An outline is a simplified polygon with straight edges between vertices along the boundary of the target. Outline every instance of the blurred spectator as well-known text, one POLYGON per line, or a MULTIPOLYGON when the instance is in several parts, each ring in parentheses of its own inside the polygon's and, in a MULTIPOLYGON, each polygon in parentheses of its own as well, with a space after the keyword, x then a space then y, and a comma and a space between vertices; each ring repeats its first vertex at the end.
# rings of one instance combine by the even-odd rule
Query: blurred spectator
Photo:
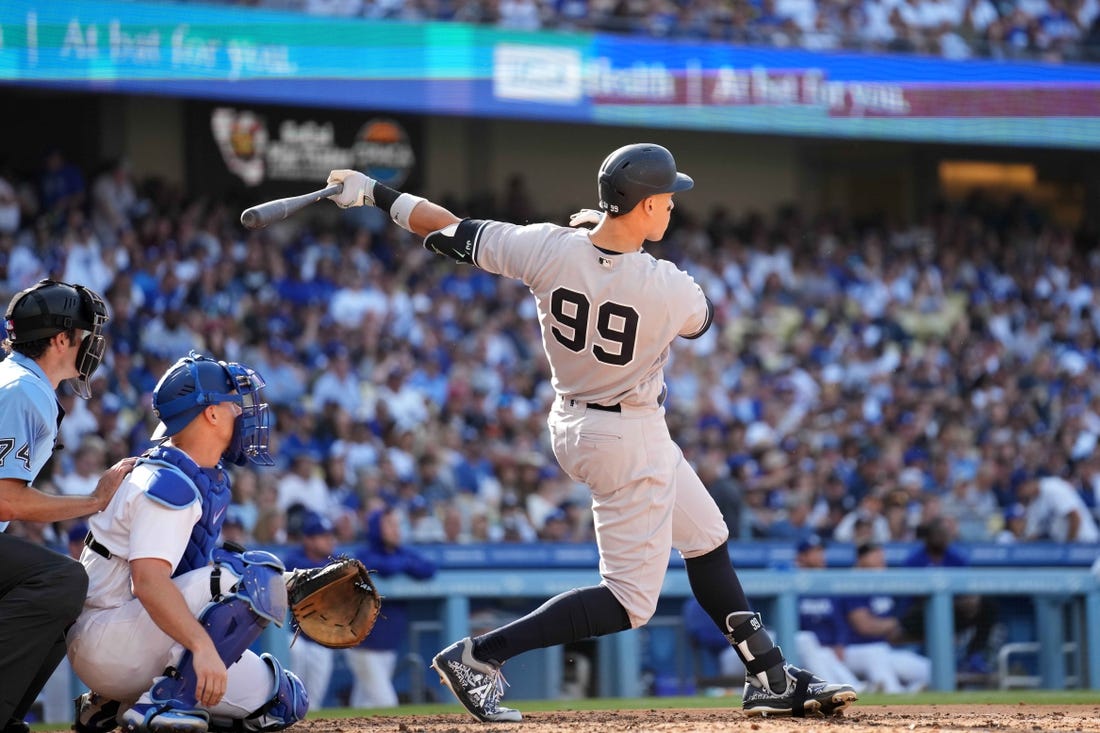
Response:
MULTIPOLYGON (((870 689, 889 694, 920 691, 927 687, 931 678, 931 663, 929 659, 911 650, 897 647, 904 639, 904 629, 894 596, 880 594, 845 598, 842 602, 843 616, 848 625, 847 640, 842 657, 855 674, 866 680, 870 689)), ((857 547, 855 568, 872 571, 886 568, 885 555, 880 545, 864 542, 857 547)))
POLYGON ((77 209, 83 204, 85 193, 85 178, 79 167, 67 160, 60 148, 51 148, 44 157, 44 168, 39 180, 40 201, 43 211, 63 216, 69 209, 77 209))
POLYGON ((873 542, 879 544, 890 541, 891 537, 890 524, 883 512, 884 506, 881 494, 882 490, 877 488, 866 494, 855 509, 844 516, 834 530, 832 537, 834 541, 850 542, 856 544, 863 542, 873 542))
POLYGON ((359 417, 359 412, 362 401, 360 377, 355 373, 348 348, 338 344, 327 351, 328 364, 314 383, 311 394, 313 411, 325 410, 328 403, 334 403, 344 408, 354 417, 359 417))
MULTIPOLYGON (((994 651, 990 647, 993 628, 997 621, 997 608, 989 597, 970 594, 953 596, 953 607, 956 635, 963 649, 962 670, 985 675, 991 672, 990 657, 994 651)), ((918 538, 922 540, 923 546, 914 551, 905 562, 906 567, 965 567, 969 565, 967 558, 952 546, 956 531, 950 520, 940 516, 927 521, 918 529, 918 538)), ((925 608, 922 599, 915 599, 903 612, 902 625, 908 640, 920 640, 924 638, 925 608)))
POLYGON ((567 515, 565 511, 561 509, 555 509, 546 515, 543 520, 543 525, 538 531, 538 540, 545 542, 561 542, 568 541, 569 533, 569 524, 567 515))
MULTIPOLYGON (((393 680, 399 651, 409 634, 408 607, 405 601, 383 600, 383 609, 371 634, 359 646, 347 650, 347 659, 354 676, 354 683, 349 704, 356 708, 393 707, 399 703, 393 680)), ((397 575, 406 575, 417 580, 425 580, 434 576, 436 569, 433 563, 413 549, 404 545, 397 513, 389 508, 372 511, 367 520, 366 549, 359 554, 359 559, 380 578, 391 578, 397 575)))
POLYGON ((137 208, 138 201, 136 191, 130 176, 130 165, 125 159, 119 159, 109 164, 104 171, 94 179, 92 187, 92 225, 98 239, 105 247, 112 248, 117 244, 121 233, 131 228, 131 216, 141 213, 137 208))
POLYGON ((1080 494, 1069 482, 1057 476, 1029 477, 1017 487, 1016 499, 1026 507, 1026 535, 1028 539, 1041 539, 1059 542, 1100 542, 1100 530, 1080 494))
MULTIPOLYGON (((10 173, 7 169, 6 164, 0 163, 0 235, 7 235, 14 236, 19 229, 22 215, 20 204, 16 190, 11 180, 9 180, 10 173)), ((5 247, 5 251, 9 251, 13 240, 9 240, 9 246, 5 247)))
POLYGON ((411 542, 417 544, 434 543, 447 541, 443 522, 426 499, 422 496, 416 494, 408 503, 407 509, 409 530, 408 535, 411 542))
MULTIPOLYGON (((323 708, 332 675, 335 651, 313 641, 303 634, 298 633, 290 649, 291 664, 305 686, 311 700, 319 707, 323 708)), ((335 533, 331 521, 322 515, 312 512, 305 515, 302 522, 300 545, 286 551, 283 558, 287 570, 315 568, 324 566, 331 559, 336 547, 335 533)))
POLYGON ((1023 504, 1015 503, 1003 511, 1003 527, 995 536, 995 541, 1000 544, 1008 544, 1026 541, 1027 511, 1023 504))
POLYGON ((81 441, 74 454, 71 471, 61 471, 53 478, 59 493, 67 495, 88 495, 93 492, 101 476, 108 466, 106 458, 106 445, 102 439, 94 435, 87 435, 81 441))
POLYGON ((696 471, 707 490, 718 506, 730 532, 731 538, 739 538, 742 531, 742 488, 733 477, 731 469, 722 450, 712 449, 706 451, 699 456, 695 464, 696 471))
MULTIPOLYGON (((799 625, 795 640, 800 663, 806 668, 813 668, 816 674, 828 675, 828 679, 851 685, 858 691, 863 690, 865 686, 844 661, 844 649, 848 639, 848 627, 843 618, 843 599, 826 596, 799 595, 798 599, 799 625)), ((796 545, 795 566, 800 569, 812 570, 826 568, 824 543, 818 535, 810 535, 796 545)))
POLYGON ((303 451, 294 456, 287 472, 278 481, 278 505, 280 509, 291 514, 305 510, 328 518, 332 515, 334 507, 319 462, 319 455, 312 451, 303 451))
POLYGON ((710 672, 715 676, 726 678, 743 678, 745 674, 744 666, 730 642, 694 597, 690 595, 683 604, 681 614, 685 632, 694 653, 704 657, 695 667, 705 673, 710 672))
MULTIPOLYGON (((1015 57, 1026 56, 1053 61, 1096 58, 1093 33, 1096 15, 1093 3, 1072 3, 1061 0, 1023 2, 1003 7, 988 0, 867 0, 861 3, 833 5, 794 0, 768 0, 752 4, 716 5, 699 1, 639 3, 590 3, 583 0, 567 0, 549 4, 531 0, 506 0, 497 4, 481 0, 465 0, 441 4, 403 3, 398 0, 260 0, 261 6, 335 17, 359 17, 413 21, 436 20, 488 24, 524 32, 550 28, 703 40, 814 50, 845 48, 869 52, 932 53, 961 60, 973 56, 1015 57)), ((522 222, 536 219, 513 214, 502 218, 522 222)), ((240 4, 254 5, 258 0, 235 0, 240 4)))
POLYGON ((226 517, 223 523, 221 532, 220 541, 222 544, 229 543, 236 544, 247 549, 252 542, 252 538, 245 526, 245 522, 238 506, 232 505, 226 509, 226 517))
POLYGON ((943 515, 952 519, 959 529, 959 540, 966 542, 978 542, 990 539, 990 522, 998 516, 998 506, 996 496, 972 480, 959 480, 941 499, 940 510, 943 515))

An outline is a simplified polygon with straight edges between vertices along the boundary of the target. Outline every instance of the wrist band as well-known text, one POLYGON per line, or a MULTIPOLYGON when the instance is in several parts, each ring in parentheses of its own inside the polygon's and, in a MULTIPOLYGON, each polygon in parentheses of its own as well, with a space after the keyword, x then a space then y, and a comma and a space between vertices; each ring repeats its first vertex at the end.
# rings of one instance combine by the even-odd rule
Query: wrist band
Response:
POLYGON ((426 199, 406 193, 402 193, 397 198, 389 209, 392 220, 401 227, 411 232, 412 230, 409 225, 409 218, 415 206, 426 199))

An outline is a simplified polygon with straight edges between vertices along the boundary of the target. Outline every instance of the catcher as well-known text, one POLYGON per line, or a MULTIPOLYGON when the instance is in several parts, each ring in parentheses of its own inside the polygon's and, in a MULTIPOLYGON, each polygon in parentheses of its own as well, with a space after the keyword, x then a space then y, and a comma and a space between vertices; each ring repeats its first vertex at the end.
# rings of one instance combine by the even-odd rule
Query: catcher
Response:
MULTIPOLYGON (((153 390, 153 408, 161 423, 153 437, 159 444, 141 457, 104 512, 92 517, 81 560, 89 575, 89 589, 83 611, 68 634, 68 654, 74 671, 92 691, 76 698, 76 733, 107 732, 121 725, 126 732, 280 731, 305 717, 309 699, 299 678, 269 654, 258 655, 247 649, 269 623, 283 624, 288 606, 288 587, 301 596, 304 576, 285 574, 282 562, 271 553, 215 546, 231 495, 225 463, 271 465, 267 449, 268 413, 261 393, 264 382, 256 372, 240 364, 216 361, 193 352, 169 368, 153 390)), ((322 585, 327 578, 342 578, 343 563, 317 570, 322 585)), ((333 613, 313 611, 308 617, 322 623, 333 613)), ((349 585, 359 591, 358 575, 349 585)))

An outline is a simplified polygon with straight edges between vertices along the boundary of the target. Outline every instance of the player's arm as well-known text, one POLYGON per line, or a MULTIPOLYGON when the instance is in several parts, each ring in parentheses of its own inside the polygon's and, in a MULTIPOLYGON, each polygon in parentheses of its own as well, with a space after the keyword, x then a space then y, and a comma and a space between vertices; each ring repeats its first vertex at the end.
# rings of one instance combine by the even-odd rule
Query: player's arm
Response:
POLYGON ((0 521, 20 520, 38 522, 61 521, 89 515, 103 510, 111 500, 125 476, 132 469, 136 458, 126 458, 114 465, 102 475, 94 492, 85 496, 61 496, 44 493, 18 478, 0 478, 0 521))
POLYGON ((879 617, 875 615, 866 607, 858 607, 850 610, 846 616, 853 630, 865 637, 880 638, 886 640, 891 640, 897 637, 901 632, 900 621, 895 617, 879 617))
POLYGON ((196 696, 199 703, 206 706, 212 706, 218 703, 224 694, 227 682, 226 668, 210 636, 191 612, 180 590, 171 580, 172 567, 166 560, 159 558, 138 558, 130 561, 133 591, 157 626, 173 639, 192 652, 197 679, 196 696))
POLYGON ((343 183, 343 192, 329 197, 342 208, 373 205, 389 213, 392 220, 403 228, 422 237, 461 221, 461 219, 445 208, 423 198, 395 190, 357 171, 343 169, 330 171, 327 184, 343 183))

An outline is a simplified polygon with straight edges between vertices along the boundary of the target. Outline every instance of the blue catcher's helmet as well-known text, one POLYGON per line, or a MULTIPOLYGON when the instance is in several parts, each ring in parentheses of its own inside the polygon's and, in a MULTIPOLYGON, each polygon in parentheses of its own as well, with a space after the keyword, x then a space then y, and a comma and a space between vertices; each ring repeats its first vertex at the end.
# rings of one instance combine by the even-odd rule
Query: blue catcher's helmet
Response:
POLYGON ((235 362, 218 361, 192 351, 189 355, 177 361, 160 379, 153 391, 153 410, 161 422, 151 438, 157 441, 173 436, 182 430, 208 406, 224 402, 238 403, 242 411, 236 420, 233 438, 222 459, 237 465, 243 465, 248 461, 261 465, 273 465, 274 461, 268 452, 269 413, 260 393, 265 384, 261 376, 250 368, 235 362))

